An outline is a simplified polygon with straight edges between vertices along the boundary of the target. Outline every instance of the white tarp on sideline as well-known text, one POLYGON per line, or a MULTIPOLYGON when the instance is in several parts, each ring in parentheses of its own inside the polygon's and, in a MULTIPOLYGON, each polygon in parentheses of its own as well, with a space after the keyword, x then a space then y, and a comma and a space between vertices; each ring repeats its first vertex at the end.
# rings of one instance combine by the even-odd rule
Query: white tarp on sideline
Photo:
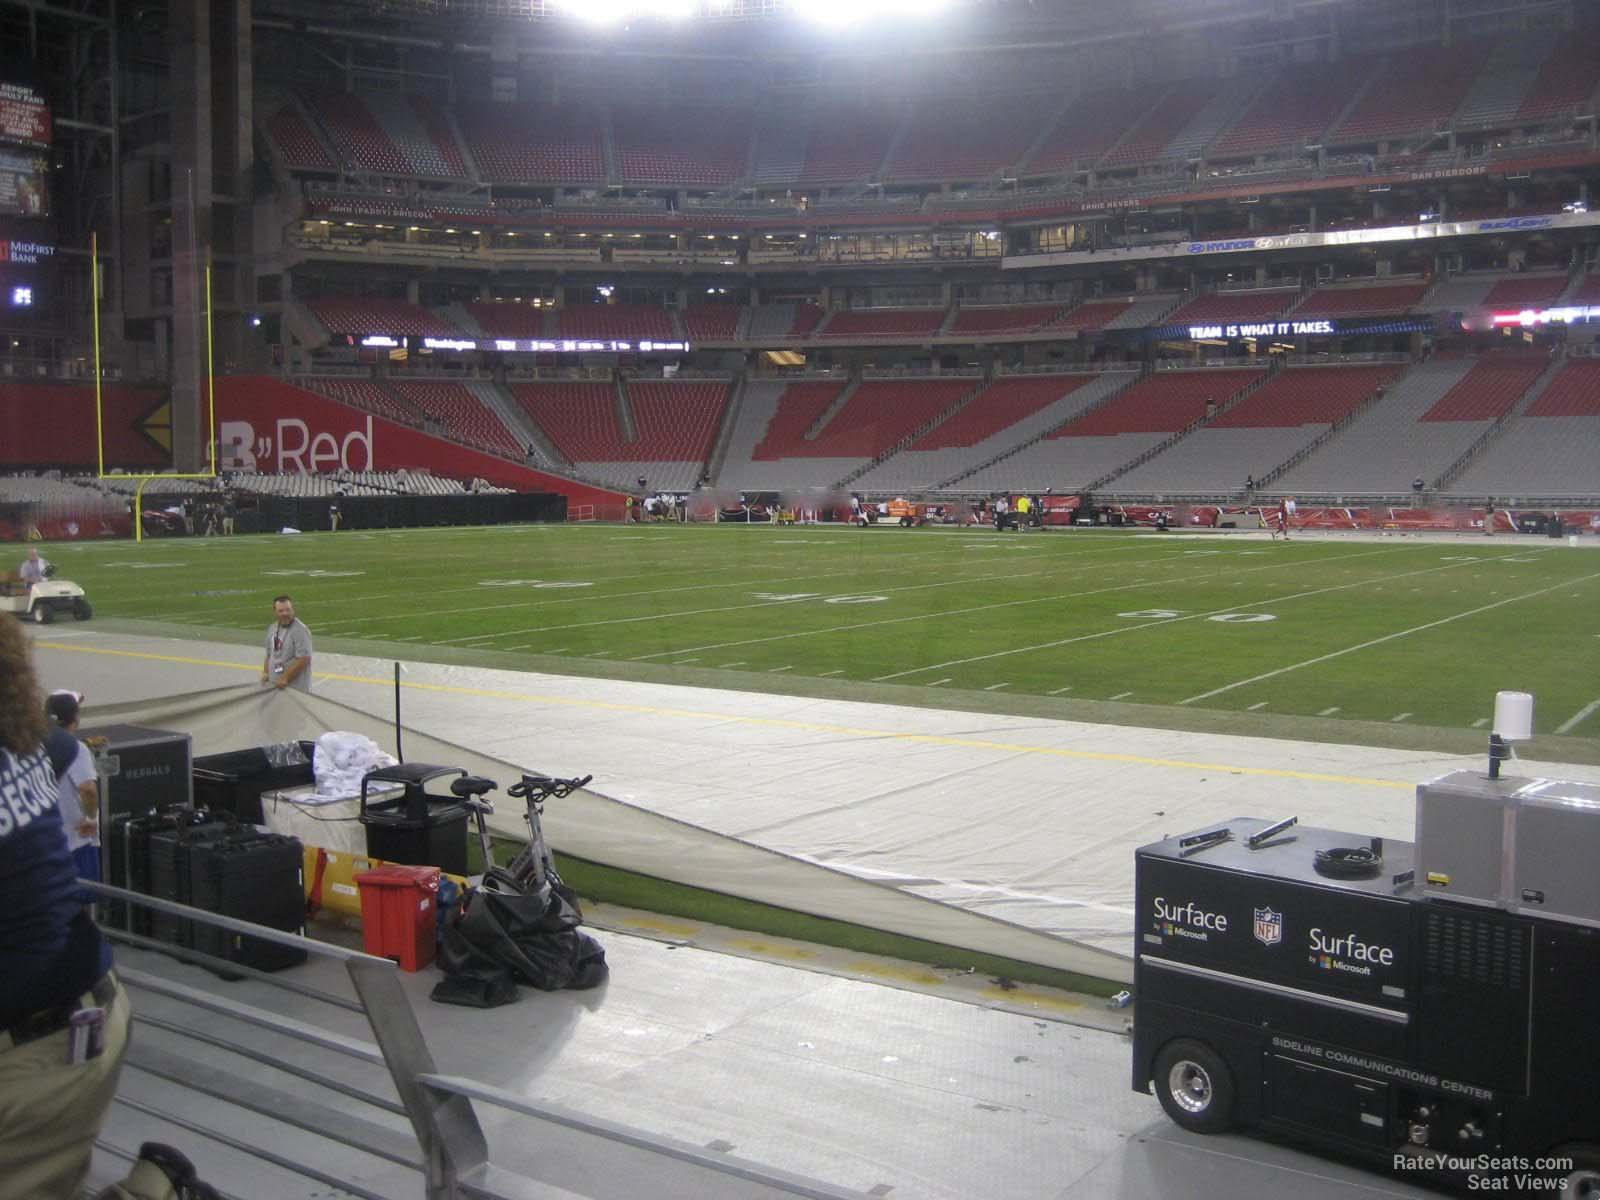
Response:
MULTIPOLYGON (((1297 816, 1306 824, 1409 840, 1415 783, 1478 760, 1428 753, 1213 735, 428 664, 410 664, 402 681, 405 756, 513 781, 517 765, 559 776, 594 774, 593 793, 548 805, 545 827, 555 847, 576 856, 802 911, 1113 979, 1127 979, 1134 931, 1132 853, 1142 843, 1240 816, 1297 816)), ((41 630, 39 660, 48 684, 87 691, 86 725, 122 720, 192 731, 199 755, 347 727, 393 747, 393 663, 319 653, 314 696, 258 691, 259 652, 240 646, 105 634, 78 626, 57 636, 41 630)), ((1597 768, 1522 765, 1514 773, 1600 781, 1597 768)), ((503 833, 520 833, 512 803, 502 799, 496 825, 503 833)))

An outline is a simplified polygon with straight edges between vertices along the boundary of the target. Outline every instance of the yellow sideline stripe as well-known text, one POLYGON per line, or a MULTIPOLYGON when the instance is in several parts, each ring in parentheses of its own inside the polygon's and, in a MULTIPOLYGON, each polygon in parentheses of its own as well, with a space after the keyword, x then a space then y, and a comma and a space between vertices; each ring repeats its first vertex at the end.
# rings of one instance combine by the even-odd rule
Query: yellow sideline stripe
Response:
MULTIPOLYGON (((1191 771, 1226 772, 1237 775, 1412 791, 1415 783, 1367 777, 1150 757, 1139 755, 1051 747, 959 737, 862 728, 774 718, 690 710, 453 685, 402 681, 402 687, 418 691, 603 711, 735 723, 804 732, 826 733, 920 744, 969 748, 1016 754, 1030 754, 1080 761, 1119 763, 1191 771)), ((59 651, 221 668, 256 673, 260 668, 248 664, 190 657, 39 641, 35 646, 59 651)), ((394 679, 317 671, 316 678, 392 688, 394 679)))

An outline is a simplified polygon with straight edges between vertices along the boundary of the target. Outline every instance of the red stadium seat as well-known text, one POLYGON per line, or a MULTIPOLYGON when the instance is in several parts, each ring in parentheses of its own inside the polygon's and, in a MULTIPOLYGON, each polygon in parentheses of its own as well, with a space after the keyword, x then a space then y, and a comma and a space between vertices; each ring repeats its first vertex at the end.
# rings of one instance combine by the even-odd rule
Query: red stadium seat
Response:
POLYGON ((308 307, 333 334, 458 338, 462 336, 462 331, 424 308, 403 301, 379 298, 329 298, 309 302, 308 307))
POLYGON ((1222 405, 1242 388, 1261 379, 1263 370, 1229 370, 1159 372, 1135 383, 1108 403, 1087 413, 1050 434, 1048 438, 1109 436, 1127 433, 1167 433, 1181 430, 1203 417, 1210 400, 1222 405))
POLYGON ((1065 310, 1062 305, 1048 305, 960 308, 948 330, 949 334, 974 335, 1033 332, 1050 323, 1065 310))
POLYGON ((682 311, 681 318, 686 334, 691 342, 716 341, 731 341, 736 337, 741 313, 740 307, 729 304, 709 304, 688 307, 682 311))
POLYGON ((1482 357, 1466 375, 1421 417, 1420 421, 1486 421, 1498 419, 1511 409, 1550 364, 1545 355, 1506 354, 1482 357))
POLYGON ((285 105, 268 120, 266 127, 268 136, 278 148, 286 165, 292 169, 308 169, 331 170, 337 166, 298 111, 290 105, 285 105))
POLYGON ((1335 66, 1312 65, 1285 69, 1256 99, 1234 126, 1215 140, 1207 151, 1208 157, 1216 159, 1257 154, 1270 149, 1292 148, 1298 153, 1306 144, 1318 141, 1353 96, 1362 79, 1362 71, 1343 64, 1335 66))
POLYGON ((1577 110, 1590 102, 1600 84, 1600 55, 1596 55, 1592 30, 1582 30, 1564 40, 1544 63, 1532 86, 1523 99, 1518 114, 1519 119, 1541 119, 1577 110))
POLYGON ((974 389, 974 379, 917 380, 870 380, 860 383, 855 393, 812 440, 803 436, 843 391, 844 385, 829 383, 802 383, 790 385, 780 398, 779 407, 753 457, 756 461, 795 457, 838 458, 872 458, 892 448, 901 438, 938 416, 974 389))
POLYGON ((1293 313, 1293 320, 1333 319, 1400 314, 1410 311, 1420 303, 1428 288, 1427 283, 1404 284, 1320 289, 1312 293, 1293 313))
POLYGON ((1490 290, 1484 300, 1484 306, 1502 309, 1520 309, 1528 307, 1543 307, 1554 303, 1568 287, 1568 278, 1565 274, 1508 279, 1498 282, 1490 290))
POLYGON ((849 338, 930 337, 937 334, 946 314, 944 309, 875 310, 864 309, 835 312, 816 336, 820 340, 849 338))
POLYGON ((1400 372, 1399 366, 1385 365, 1365 367, 1294 367, 1283 370, 1234 407, 1208 424, 1209 429, 1277 428, 1310 424, 1335 424, 1383 387, 1393 382, 1400 372))
POLYGON ((497 415, 491 411, 462 384, 449 382, 417 381, 392 381, 389 386, 401 398, 440 423, 450 436, 459 441, 520 458, 523 454, 523 448, 497 415))
POLYGON ((306 377, 295 379, 297 385, 343 403, 410 426, 422 426, 424 413, 414 405, 395 398, 375 383, 366 380, 332 377, 306 377))
POLYGON ((666 310, 657 306, 622 304, 576 304, 557 310, 560 338, 567 339, 613 341, 678 341, 679 337, 666 310))
POLYGON ((1570 361, 1555 377, 1527 411, 1528 417, 1600 417, 1600 360, 1592 359, 1570 361))
POLYGON ((1299 298, 1300 292, 1289 289, 1249 292, 1221 292, 1198 296, 1172 313, 1167 319, 1170 324, 1184 324, 1188 325, 1226 322, 1230 323, 1271 320, 1285 312, 1289 305, 1299 298))
POLYGON ((911 445, 908 450, 920 452, 973 446, 1034 414, 1095 379, 1093 375, 1071 376, 999 377, 972 402, 911 445))
POLYGON ((1478 42, 1444 47, 1418 48, 1388 57, 1375 81, 1330 137, 1337 142, 1373 141, 1433 128, 1451 115, 1460 105, 1489 51, 1486 43, 1478 42))
POLYGON ((534 106, 515 109, 479 108, 462 111, 459 122, 471 153, 485 179, 500 182, 603 183, 606 175, 603 141, 604 120, 598 109, 580 106, 534 106))

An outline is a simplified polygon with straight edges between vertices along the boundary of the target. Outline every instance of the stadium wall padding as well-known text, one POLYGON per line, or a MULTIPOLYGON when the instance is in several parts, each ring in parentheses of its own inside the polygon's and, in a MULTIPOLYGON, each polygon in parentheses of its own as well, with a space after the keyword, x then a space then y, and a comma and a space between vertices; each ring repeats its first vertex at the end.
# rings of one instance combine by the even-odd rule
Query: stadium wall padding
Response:
MULTIPOLYGON (((7 382, 0 385, 0 466, 30 468, 72 468, 93 471, 97 468, 95 403, 93 385, 58 382, 7 382)), ((109 384, 103 388, 106 465, 136 471, 153 471, 168 468, 171 459, 158 442, 139 430, 147 423, 153 431, 169 419, 160 411, 168 398, 164 389, 109 384)))
POLYGON ((622 494, 568 480, 450 442, 270 377, 242 376, 217 380, 218 436, 224 447, 224 467, 228 466, 229 445, 242 447, 242 469, 273 473, 329 473, 337 470, 380 471, 421 468, 449 478, 477 478, 519 491, 557 493, 566 496, 570 505, 589 504, 620 510, 622 494))
MULTIPOLYGON (((340 498, 340 529, 406 528, 461 525, 483 525, 565 521, 567 513, 567 498, 555 493, 490 493, 460 496, 372 496, 340 498)), ((263 496, 257 512, 239 514, 238 532, 274 532, 287 526, 304 531, 331 529, 330 500, 326 497, 263 496)))

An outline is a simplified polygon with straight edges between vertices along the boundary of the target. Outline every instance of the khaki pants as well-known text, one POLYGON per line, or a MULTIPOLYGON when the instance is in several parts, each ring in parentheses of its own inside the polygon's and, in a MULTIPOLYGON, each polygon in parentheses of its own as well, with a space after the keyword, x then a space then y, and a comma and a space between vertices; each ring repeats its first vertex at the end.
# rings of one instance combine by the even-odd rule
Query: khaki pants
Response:
POLYGON ((69 1032, 65 1029, 22 1045, 0 1049, 0 1200, 39 1200, 76 1197, 82 1188, 94 1142, 116 1089, 119 1070, 126 1051, 130 1016, 129 998, 119 983, 107 1013, 103 1054, 76 1066, 68 1062, 69 1032))

